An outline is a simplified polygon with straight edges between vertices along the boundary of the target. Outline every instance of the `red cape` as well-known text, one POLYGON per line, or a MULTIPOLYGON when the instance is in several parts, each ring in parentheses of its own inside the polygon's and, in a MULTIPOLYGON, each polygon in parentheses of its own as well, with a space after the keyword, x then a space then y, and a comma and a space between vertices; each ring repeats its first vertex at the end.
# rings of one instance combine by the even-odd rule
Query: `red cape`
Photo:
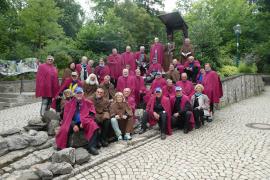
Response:
POLYGON ((36 76, 36 97, 51 97, 51 98, 55 97, 55 96, 58 91, 59 87, 58 72, 55 66, 44 63, 39 66, 38 69, 36 76))
POLYGON ((177 70, 179 71, 180 75, 183 73, 184 73, 184 69, 185 69, 184 65, 180 64, 177 65, 177 70))
POLYGON ((147 90, 145 86, 143 77, 139 76, 135 76, 135 91, 134 91, 136 103, 137 105, 140 101, 140 92, 142 93, 146 93, 146 89, 147 90))
MULTIPOLYGON (((194 65, 192 66, 197 67, 200 69, 201 66, 199 61, 198 60, 194 60, 193 63, 194 65)), ((190 61, 186 61, 184 64, 185 69, 186 68, 189 67, 190 63, 190 61)))
POLYGON ((107 59, 107 63, 110 69, 110 75, 113 79, 117 79, 121 74, 122 69, 121 65, 122 67, 121 62, 121 55, 119 54, 111 54, 107 59))
POLYGON ((155 43, 151 46, 150 53, 150 63, 152 63, 152 61, 155 55, 155 50, 157 50, 158 57, 157 62, 162 65, 163 65, 164 55, 164 46, 160 43, 155 43))
MULTIPOLYGON (((188 96, 184 95, 182 95, 180 106, 181 109, 184 109, 186 102, 190 102, 190 98, 188 96)), ((190 128, 193 129, 195 124, 193 113, 192 114, 190 120, 189 119, 190 124, 190 128)), ((174 96, 170 99, 171 101, 171 108, 173 109, 176 97, 174 96)))
MULTIPOLYGON (((72 120, 76 110, 76 98, 73 98, 73 99, 66 103, 64 109, 64 113, 63 122, 57 135, 56 136, 56 143, 58 148, 62 149, 66 148, 67 142, 68 134, 72 120)), ((96 112, 93 104, 90 100, 84 99, 83 98, 81 103, 82 103, 80 112, 81 122, 82 126, 83 124, 83 129, 85 138, 89 141, 91 138, 94 132, 99 128, 97 124, 95 122, 93 117, 89 116, 89 112, 96 114, 96 112)))
POLYGON ((110 75, 110 70, 108 66, 106 64, 104 67, 98 66, 95 68, 95 73, 97 76, 99 83, 103 82, 104 81, 104 77, 107 75, 110 75))
MULTIPOLYGON (((140 59, 141 53, 140 51, 139 51, 135 53, 135 59, 138 60, 140 59)), ((144 54, 144 61, 147 61, 146 57, 147 59, 147 57, 145 53, 144 54)))
POLYGON ((222 84, 218 75, 215 71, 209 71, 211 72, 206 72, 205 76, 203 78, 204 94, 206 94, 208 97, 210 101, 210 103, 218 103, 220 102, 220 98, 224 95, 223 94, 222 84))
MULTIPOLYGON (((169 135, 173 134, 172 133, 171 124, 171 106, 169 98, 168 98, 164 96, 162 96, 161 102, 162 106, 166 112, 167 114, 167 132, 165 132, 169 135)), ((154 106, 156 101, 156 97, 154 96, 153 95, 150 99, 150 100, 147 104, 146 110, 149 114, 150 118, 149 116, 150 120, 149 118, 149 123, 151 126, 155 125, 158 121, 154 118, 153 114, 154 110, 154 106)))
POLYGON ((163 78, 155 78, 153 82, 152 83, 150 90, 151 90, 151 93, 153 93, 157 87, 160 87, 161 88, 167 84, 165 79, 163 78))
POLYGON ((193 83, 191 81, 187 80, 185 81, 178 81, 176 84, 176 86, 180 86, 182 89, 183 94, 189 97, 190 99, 191 97, 195 92, 193 85, 193 83))
POLYGON ((135 71, 136 69, 136 62, 134 54, 131 52, 125 52, 121 54, 122 58, 122 68, 126 68, 127 63, 129 66, 130 64, 130 70, 135 71))
POLYGON ((174 96, 175 96, 175 86, 173 85, 172 87, 168 87, 168 85, 166 85, 162 87, 162 92, 163 96, 165 96, 170 98, 174 96))
POLYGON ((134 94, 135 86, 135 81, 134 76, 130 76, 126 77, 121 76, 118 78, 116 90, 120 92, 124 92, 122 91, 126 88, 130 88, 132 92, 132 94, 134 94))
POLYGON ((148 75, 154 71, 157 71, 162 72, 163 70, 162 66, 160 65, 162 64, 156 63, 152 63, 147 71, 147 75, 148 75))
MULTIPOLYGON (((78 75, 79 78, 80 76, 80 74, 82 69, 82 65, 81 64, 77 64, 75 70, 77 71, 78 75)), ((91 67, 88 65, 87 64, 86 68, 88 75, 92 73, 91 67)))

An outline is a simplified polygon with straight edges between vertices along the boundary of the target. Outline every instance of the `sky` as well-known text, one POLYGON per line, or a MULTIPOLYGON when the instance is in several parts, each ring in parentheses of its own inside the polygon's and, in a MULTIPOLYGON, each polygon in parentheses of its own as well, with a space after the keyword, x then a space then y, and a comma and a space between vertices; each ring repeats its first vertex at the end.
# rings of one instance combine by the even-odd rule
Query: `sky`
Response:
MULTIPOLYGON (((86 14, 86 17, 91 17, 91 14, 90 7, 93 6, 90 2, 90 0, 75 0, 80 3, 86 14)), ((164 11, 167 12, 171 12, 174 8, 175 10, 177 0, 165 0, 164 3, 165 4, 164 11)))

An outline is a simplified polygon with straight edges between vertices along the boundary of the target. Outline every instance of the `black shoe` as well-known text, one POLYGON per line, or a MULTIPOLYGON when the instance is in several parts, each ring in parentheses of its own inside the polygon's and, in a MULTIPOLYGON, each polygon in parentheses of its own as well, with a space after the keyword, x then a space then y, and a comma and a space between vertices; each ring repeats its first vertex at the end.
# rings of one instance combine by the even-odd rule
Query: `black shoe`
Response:
POLYGON ((102 146, 101 142, 97 142, 97 146, 96 144, 97 149, 100 149, 102 146))
POLYGON ((97 149, 93 147, 92 147, 88 149, 88 152, 93 155, 98 155, 99 153, 97 149))
POLYGON ((139 132, 137 133, 142 134, 146 132, 146 129, 141 128, 139 132))
POLYGON ((105 140, 101 140, 101 143, 102 147, 108 147, 109 143, 105 140))
POLYGON ((184 134, 187 134, 189 132, 188 129, 184 129, 184 134))
POLYGON ((195 129, 199 129, 200 127, 200 125, 195 125, 195 129))
POLYGON ((165 140, 166 138, 166 134, 165 133, 161 133, 161 140, 165 140))

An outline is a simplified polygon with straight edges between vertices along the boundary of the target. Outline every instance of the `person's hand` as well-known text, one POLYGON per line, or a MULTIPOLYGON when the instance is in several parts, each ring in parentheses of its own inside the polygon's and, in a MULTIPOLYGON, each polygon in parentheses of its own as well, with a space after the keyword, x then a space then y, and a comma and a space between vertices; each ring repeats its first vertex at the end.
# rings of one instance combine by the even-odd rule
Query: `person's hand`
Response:
POLYGON ((79 130, 79 128, 76 124, 73 128, 74 133, 75 132, 78 132, 79 130))
POLYGON ((153 114, 156 120, 157 119, 158 120, 160 116, 159 115, 158 113, 154 112, 153 114))
POLYGON ((173 115, 174 117, 178 117, 179 115, 179 113, 174 113, 173 115))
POLYGON ((80 128, 83 128, 82 122, 80 125, 80 128))
POLYGON ((127 116, 125 115, 122 116, 123 119, 127 119, 127 116))
POLYGON ((115 116, 116 119, 120 119, 120 116, 118 115, 115 116))
POLYGON ((58 96, 57 95, 56 99, 60 99, 62 97, 58 96))

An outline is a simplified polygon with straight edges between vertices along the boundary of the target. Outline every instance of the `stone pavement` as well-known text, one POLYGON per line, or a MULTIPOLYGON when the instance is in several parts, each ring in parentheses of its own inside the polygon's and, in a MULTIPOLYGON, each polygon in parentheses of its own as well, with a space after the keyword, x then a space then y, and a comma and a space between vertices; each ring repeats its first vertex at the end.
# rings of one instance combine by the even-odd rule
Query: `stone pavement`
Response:
POLYGON ((0 132, 4 130, 10 129, 15 127, 21 129, 25 126, 26 126, 28 121, 32 119, 34 119, 40 117, 39 113, 40 107, 40 102, 37 103, 29 104, 28 105, 20 106, 2 110, 0 110, 0 132))
MULTIPOLYGON (((262 95, 245 100, 236 104, 231 105, 217 112, 216 113, 214 122, 207 124, 201 129, 192 131, 188 134, 178 131, 164 141, 162 141, 158 138, 146 144, 100 164, 73 177, 72 180, 78 179, 82 180, 87 179, 162 179, 237 179, 270 179, 270 130, 263 130, 251 128, 246 126, 247 123, 265 123, 270 124, 270 87, 266 87, 262 95)), ((260 125, 259 128, 269 128, 269 126, 260 125)))

